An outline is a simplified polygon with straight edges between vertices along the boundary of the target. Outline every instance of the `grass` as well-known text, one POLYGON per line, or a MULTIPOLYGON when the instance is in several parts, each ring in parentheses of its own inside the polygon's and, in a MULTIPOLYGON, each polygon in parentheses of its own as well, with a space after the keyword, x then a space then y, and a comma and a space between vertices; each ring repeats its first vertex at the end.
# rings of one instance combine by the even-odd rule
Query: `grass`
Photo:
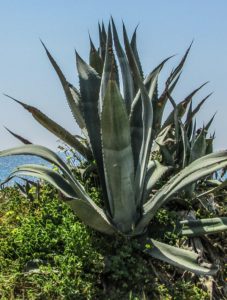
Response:
MULTIPOLYGON (((68 207, 60 201, 58 193, 51 187, 43 184, 39 194, 35 188, 30 189, 30 199, 21 195, 16 187, 3 189, 0 193, 0 299, 79 299, 129 299, 134 300, 141 299, 179 299, 183 300, 198 299, 210 299, 209 285, 212 279, 206 278, 199 278, 189 273, 185 273, 170 266, 149 258, 138 251, 136 239, 131 241, 122 237, 109 237, 96 233, 81 223, 68 207)), ((164 209, 159 212, 156 221, 156 225, 171 222, 173 214, 164 209)), ((220 276, 211 284, 216 284, 214 291, 220 299, 224 287, 220 276)), ((175 245, 183 242, 179 237, 170 233, 161 238, 175 245)), ((100 196, 97 191, 91 190, 94 198, 100 196)), ((217 244, 225 235, 220 235, 217 244)))

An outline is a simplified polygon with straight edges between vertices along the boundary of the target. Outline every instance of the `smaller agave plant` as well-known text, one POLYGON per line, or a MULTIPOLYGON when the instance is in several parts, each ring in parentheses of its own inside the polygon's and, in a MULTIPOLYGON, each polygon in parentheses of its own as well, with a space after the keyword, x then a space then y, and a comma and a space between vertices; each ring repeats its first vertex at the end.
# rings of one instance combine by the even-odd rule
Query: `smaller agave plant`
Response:
MULTIPOLYGON (((206 150, 196 157, 192 155, 201 136, 205 138, 205 127, 195 139, 189 143, 185 138, 191 136, 191 122, 199 107, 194 110, 190 107, 186 123, 182 125, 181 118, 193 96, 201 87, 193 92, 179 104, 174 106, 174 110, 162 126, 162 120, 163 110, 168 99, 172 99, 171 94, 179 78, 181 70, 188 53, 189 48, 179 65, 172 72, 166 82, 166 88, 162 94, 158 96, 158 76, 163 66, 169 58, 166 59, 153 70, 148 76, 144 78, 136 46, 136 30, 130 42, 124 24, 123 26, 124 50, 120 42, 114 22, 112 19, 106 32, 104 26, 99 27, 100 37, 100 46, 97 51, 91 40, 90 64, 88 64, 76 53, 77 70, 79 75, 80 91, 68 83, 55 61, 46 48, 47 54, 61 81, 70 107, 74 116, 84 135, 85 139, 74 136, 35 108, 14 99, 32 114, 34 118, 82 155, 87 161, 94 162, 98 172, 103 198, 104 207, 99 207, 89 196, 83 185, 75 177, 64 161, 55 153, 45 147, 31 144, 7 150, 0 152, 0 156, 15 155, 36 155, 59 167, 60 173, 46 166, 36 165, 21 165, 5 180, 7 181, 16 176, 34 176, 45 180, 62 192, 67 197, 63 199, 84 223, 96 230, 107 235, 123 235, 129 238, 137 238, 141 243, 141 250, 155 258, 160 259, 173 265, 198 274, 214 274, 218 270, 216 266, 201 263, 200 257, 197 253, 171 246, 155 240, 146 236, 147 228, 159 209, 173 199, 174 195, 215 171, 227 167, 227 151, 207 154, 206 150), (181 162, 180 170, 176 168, 175 173, 159 190, 153 193, 153 187, 164 174, 173 168, 174 164, 151 159, 152 152, 157 145, 163 151, 167 150, 170 157, 181 162), (166 149, 163 142, 171 125, 175 124, 174 135, 175 145, 184 149, 183 160, 178 154, 179 148, 166 149), (181 143, 176 142, 178 133, 181 133, 181 143), (118 63, 121 70, 121 80, 119 80, 118 63), (120 83, 123 87, 121 94, 120 83)), ((186 236, 196 236, 227 230, 227 218, 215 218, 181 222, 181 233, 186 236)))

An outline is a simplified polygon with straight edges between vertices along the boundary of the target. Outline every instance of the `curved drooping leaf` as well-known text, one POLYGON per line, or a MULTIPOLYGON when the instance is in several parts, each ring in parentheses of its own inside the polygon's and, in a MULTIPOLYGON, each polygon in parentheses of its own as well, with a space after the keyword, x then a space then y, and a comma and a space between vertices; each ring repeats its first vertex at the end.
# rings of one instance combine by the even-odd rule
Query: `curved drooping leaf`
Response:
POLYGON ((107 87, 101 118, 103 154, 103 158, 106 182, 109 204, 113 221, 117 228, 126 233, 131 231, 135 224, 136 218, 136 207, 134 189, 134 171, 133 158, 131 146, 130 131, 129 122, 125 106, 119 90, 115 81, 110 80, 107 87))
POLYGON ((24 144, 32 144, 30 141, 23 137, 17 134, 6 127, 4 128, 12 135, 19 140, 24 144))
POLYGON ((195 220, 185 220, 180 222, 181 226, 182 226, 181 233, 183 235, 191 237, 201 236, 207 234, 214 234, 220 232, 226 231, 227 229, 227 217, 221 217, 219 218, 214 218, 195 220))
POLYGON ((29 176, 33 176, 45 180, 62 192, 65 196, 76 199, 69 200, 65 199, 65 203, 70 206, 73 210, 84 223, 98 231, 108 234, 114 234, 115 230, 108 220, 103 210, 96 205, 92 200, 88 201, 81 199, 76 198, 77 196, 71 185, 65 180, 56 172, 48 168, 43 166, 33 165, 24 165, 17 168, 11 175, 12 176, 22 175, 29 176))
POLYGON ((72 173, 71 172, 68 167, 65 163, 56 153, 49 149, 43 146, 30 144, 31 145, 26 145, 9 149, 1 151, 0 152, 0 157, 15 155, 32 155, 37 156, 59 167, 65 175, 69 175, 72 173))
POLYGON ((196 160, 186 167, 180 172, 169 180, 148 202, 144 204, 143 209, 144 209, 143 216, 137 226, 139 231, 143 228, 147 226, 157 211, 162 205, 171 200, 171 196, 178 192, 190 184, 218 170, 227 166, 227 151, 222 151, 220 152, 212 153, 196 160))
POLYGON ((39 178, 45 180, 59 190, 66 196, 75 199, 71 200, 65 199, 64 200, 73 210, 84 223, 98 231, 108 234, 112 234, 116 231, 108 220, 103 210, 96 205, 87 195, 81 199, 75 198, 82 195, 76 191, 72 188, 72 185, 67 182, 61 175, 54 171, 44 166, 36 165, 22 165, 15 170, 4 183, 9 180, 18 175, 31 176, 39 178))
POLYGON ((126 106, 128 114, 129 114, 131 110, 131 106, 134 96, 134 89, 133 80, 129 64, 127 58, 126 54, 124 52, 120 43, 118 35, 113 19, 110 20, 112 21, 113 35, 114 43, 120 66, 122 75, 123 88, 124 94, 124 99, 126 106))
POLYGON ((26 104, 14 98, 7 95, 5 95, 9 98, 13 100, 19 104, 25 109, 32 114, 32 115, 36 121, 37 121, 43 126, 55 135, 60 139, 69 145, 77 151, 84 157, 90 160, 93 158, 91 151, 82 143, 81 143, 79 139, 74 136, 61 126, 41 112, 41 111, 34 107, 26 104))
POLYGON ((65 93, 68 104, 73 115, 73 116, 81 129, 83 130, 85 128, 85 124, 80 108, 80 99, 79 92, 75 93, 75 89, 74 87, 74 93, 70 87, 71 85, 66 79, 60 68, 48 50, 43 42, 41 41, 42 44, 51 63, 57 74, 59 78, 65 93))
POLYGON ((62 159, 55 153, 49 149, 45 147, 36 145, 24 145, 26 146, 17 147, 2 151, 0 151, 0 157, 6 156, 17 155, 32 155, 40 157, 49 162, 54 164, 60 168, 60 169, 73 187, 77 192, 78 196, 79 194, 82 199, 88 199, 87 195, 85 193, 83 186, 77 181, 76 181, 68 167, 62 159))
POLYGON ((199 263, 201 258, 197 253, 172 246, 162 243, 152 239, 148 239, 145 247, 144 252, 157 259, 159 259, 170 264, 180 268, 194 273, 200 275, 212 275, 216 274, 218 270, 217 266, 203 262, 199 263))
POLYGON ((72 198, 78 197, 78 196, 76 192, 67 180, 63 178, 64 177, 55 171, 45 166, 38 165, 34 164, 28 164, 26 165, 22 165, 16 168, 10 175, 11 178, 14 177, 23 175, 36 177, 40 179, 42 179, 48 182, 63 193, 66 196, 72 198))

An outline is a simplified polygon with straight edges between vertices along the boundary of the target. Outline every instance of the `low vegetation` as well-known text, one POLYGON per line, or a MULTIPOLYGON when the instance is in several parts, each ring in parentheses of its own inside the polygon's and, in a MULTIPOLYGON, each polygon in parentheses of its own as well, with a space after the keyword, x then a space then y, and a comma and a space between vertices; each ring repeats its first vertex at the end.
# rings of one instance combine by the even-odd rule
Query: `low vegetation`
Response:
MULTIPOLYGON (((122 237, 108 238, 90 229, 78 220, 72 210, 59 199, 59 194, 48 185, 43 184, 38 193, 36 188, 32 187, 29 192, 30 197, 22 196, 17 188, 6 188, 1 192, 0 235, 0 299, 121 299, 199 299, 219 299, 225 299, 225 278, 227 274, 225 267, 225 258, 227 247, 225 234, 220 234, 203 240, 206 246, 206 251, 211 251, 220 262, 220 271, 216 277, 198 277, 189 272, 183 272, 140 254, 136 240, 132 240, 122 237)), ((161 209, 157 215, 154 222, 157 227, 161 225, 170 226, 176 216, 165 209, 161 209)), ((189 240, 170 232, 158 238, 172 245, 188 244, 189 240)), ((198 210, 200 217, 207 217, 207 212, 200 206, 198 210)), ((220 197, 219 207, 221 215, 226 213, 223 208, 224 204, 220 197)), ((198 243, 197 239, 190 239, 190 244, 198 243)), ((98 194, 93 190, 93 197, 98 194)))

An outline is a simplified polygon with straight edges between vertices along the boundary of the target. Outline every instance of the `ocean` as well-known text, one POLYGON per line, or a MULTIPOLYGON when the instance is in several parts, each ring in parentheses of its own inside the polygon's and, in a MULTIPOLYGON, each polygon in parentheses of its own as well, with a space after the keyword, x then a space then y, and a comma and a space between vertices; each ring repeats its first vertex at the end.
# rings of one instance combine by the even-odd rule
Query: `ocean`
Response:
MULTIPOLYGON (((0 160, 0 182, 1 182, 6 179, 9 175, 17 166, 25 164, 39 164, 43 165, 50 166, 50 163, 42 159, 35 156, 25 155, 21 155, 19 156, 15 156, 1 157, 0 160)), ((13 185, 15 181, 19 181, 15 178, 11 180, 7 185, 13 185)))

